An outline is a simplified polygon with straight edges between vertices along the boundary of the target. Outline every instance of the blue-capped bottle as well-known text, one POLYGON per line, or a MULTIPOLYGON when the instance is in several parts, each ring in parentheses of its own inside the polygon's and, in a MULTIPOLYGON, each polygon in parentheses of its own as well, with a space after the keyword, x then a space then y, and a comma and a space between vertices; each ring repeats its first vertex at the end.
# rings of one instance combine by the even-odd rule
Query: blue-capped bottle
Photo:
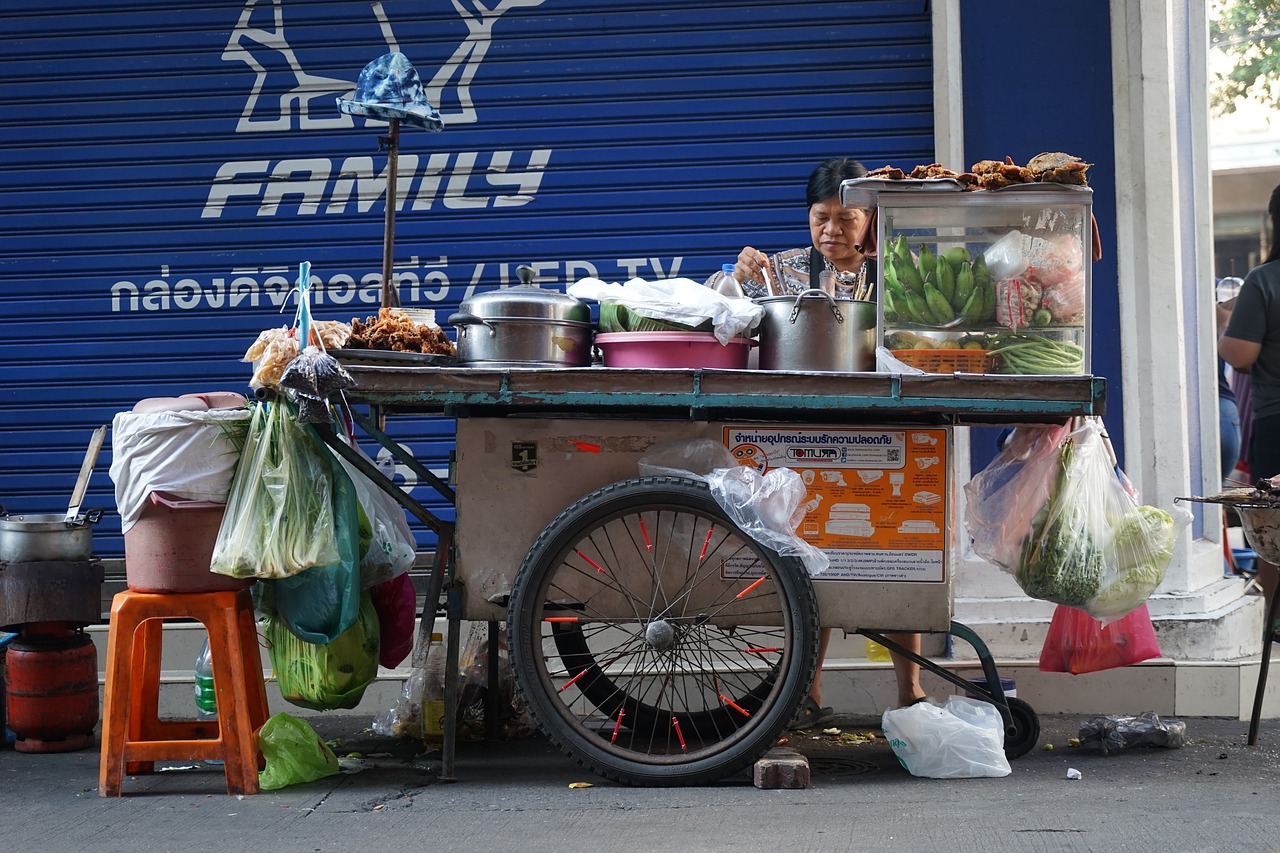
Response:
POLYGON ((740 285, 734 277, 734 271, 737 264, 730 263, 722 264, 722 275, 715 280, 713 287, 715 290, 723 295, 731 297, 744 297, 745 293, 740 285))

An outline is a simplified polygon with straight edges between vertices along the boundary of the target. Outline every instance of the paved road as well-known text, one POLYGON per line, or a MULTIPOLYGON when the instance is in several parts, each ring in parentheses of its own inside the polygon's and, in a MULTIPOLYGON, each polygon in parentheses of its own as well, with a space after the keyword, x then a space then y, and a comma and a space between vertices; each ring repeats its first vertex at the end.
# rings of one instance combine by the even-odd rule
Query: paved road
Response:
MULTIPOLYGON (((1280 723, 1264 724, 1261 746, 1245 747, 1246 722, 1187 718, 1189 744, 1178 750, 1144 748, 1109 757, 1067 746, 1085 717, 1042 716, 1041 747, 1016 761, 1008 778, 941 781, 913 777, 900 767, 884 739, 849 744, 830 737, 797 737, 791 742, 810 758, 814 782, 805 790, 757 790, 747 774, 694 789, 634 789, 593 777, 538 737, 505 743, 459 745, 458 782, 440 783, 438 755, 369 733, 363 715, 308 717, 325 739, 341 739, 337 754, 361 753, 364 769, 314 783, 243 798, 226 796, 220 773, 208 769, 168 771, 126 779, 126 797, 105 801, 96 794, 98 761, 96 751, 41 755, 0 752, 0 849, 16 851, 327 851, 331 850, 538 851, 733 851, 895 851, 1280 851, 1280 723), (1080 781, 1066 779, 1068 767, 1080 770, 1080 781), (571 782, 591 782, 591 787, 571 789, 571 782)), ((868 732, 872 721, 842 720, 846 732, 868 732)))

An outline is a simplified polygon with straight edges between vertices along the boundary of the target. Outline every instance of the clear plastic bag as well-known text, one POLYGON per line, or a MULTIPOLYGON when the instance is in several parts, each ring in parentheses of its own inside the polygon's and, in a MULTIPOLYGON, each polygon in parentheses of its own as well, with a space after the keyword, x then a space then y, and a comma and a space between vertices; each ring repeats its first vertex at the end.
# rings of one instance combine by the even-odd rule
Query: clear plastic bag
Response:
POLYGON ((1139 746, 1154 746, 1168 748, 1181 748, 1186 742, 1186 726, 1184 722, 1174 719, 1161 720, 1153 710, 1134 716, 1108 715, 1096 717, 1082 724, 1079 732, 1080 748, 1097 750, 1106 755, 1111 755, 1139 746))
POLYGON ((312 566, 331 564, 338 560, 332 499, 332 477, 321 450, 296 420, 294 404, 280 400, 254 405, 247 436, 230 488, 225 514, 219 530, 211 562, 211 571, 233 577, 286 578, 312 566))
POLYGON ((712 320, 714 333, 721 344, 727 344, 729 340, 755 328, 763 316, 764 308, 750 299, 729 297, 690 279, 676 278, 655 281, 633 278, 623 284, 609 283, 593 278, 584 278, 569 286, 566 292, 580 299, 616 302, 645 317, 673 322, 695 327, 708 320, 712 320))
MULTIPOLYGON (((361 586, 366 589, 385 582, 409 570, 416 559, 416 540, 406 517, 403 506, 369 479, 364 473, 339 455, 333 455, 349 476, 358 496, 359 503, 369 522, 372 539, 360 559, 361 586)), ((371 462, 360 446, 348 443, 361 455, 371 462)))
POLYGON ((1142 605, 1162 580, 1180 531, 1190 522, 1190 513, 1177 507, 1171 512, 1141 504, 1114 462, 1115 458, 1098 418, 1073 423, 1074 428, 1019 428, 992 464, 964 487, 968 500, 966 518, 975 552, 1012 573, 1026 595, 1079 609, 1104 622, 1119 619, 1142 605))
POLYGON ((1012 772, 1004 750, 1004 725, 999 711, 992 704, 960 696, 951 696, 943 706, 924 701, 907 707, 887 710, 882 717, 882 728, 891 748, 904 767, 914 776, 934 778, 1002 777, 1012 772))
POLYGON ((829 566, 829 560, 825 553, 802 539, 794 532, 804 519, 807 490, 799 475, 789 468, 775 468, 762 475, 754 467, 740 466, 726 447, 710 439, 697 439, 655 445, 640 458, 638 465, 641 475, 666 475, 693 478, 707 483, 715 500, 735 524, 756 541, 784 556, 794 556, 802 561, 810 575, 820 574, 829 566))

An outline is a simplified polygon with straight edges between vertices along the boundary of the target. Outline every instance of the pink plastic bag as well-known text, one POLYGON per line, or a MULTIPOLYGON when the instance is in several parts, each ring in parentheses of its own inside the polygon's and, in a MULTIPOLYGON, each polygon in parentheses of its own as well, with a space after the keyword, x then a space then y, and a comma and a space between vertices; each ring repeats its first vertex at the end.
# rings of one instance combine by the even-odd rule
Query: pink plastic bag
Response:
POLYGON ((416 592, 408 574, 404 573, 370 588, 370 594, 379 619, 380 635, 380 646, 379 661, 382 667, 393 668, 400 664, 412 650, 415 636, 416 608, 416 592))
POLYGON ((1084 611, 1060 605, 1055 610, 1042 650, 1039 665, 1040 671, 1079 674, 1126 666, 1161 656, 1147 605, 1143 605, 1118 620, 1105 625, 1084 611))

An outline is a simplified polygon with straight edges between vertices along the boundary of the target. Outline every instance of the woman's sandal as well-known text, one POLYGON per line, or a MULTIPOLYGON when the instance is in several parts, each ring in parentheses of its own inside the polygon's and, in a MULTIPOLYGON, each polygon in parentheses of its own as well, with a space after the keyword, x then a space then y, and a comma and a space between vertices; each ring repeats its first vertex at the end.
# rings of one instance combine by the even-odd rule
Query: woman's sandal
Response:
POLYGON ((806 696, 803 704, 789 728, 794 731, 814 728, 827 725, 835 720, 835 715, 832 707, 820 707, 811 696, 806 696))

